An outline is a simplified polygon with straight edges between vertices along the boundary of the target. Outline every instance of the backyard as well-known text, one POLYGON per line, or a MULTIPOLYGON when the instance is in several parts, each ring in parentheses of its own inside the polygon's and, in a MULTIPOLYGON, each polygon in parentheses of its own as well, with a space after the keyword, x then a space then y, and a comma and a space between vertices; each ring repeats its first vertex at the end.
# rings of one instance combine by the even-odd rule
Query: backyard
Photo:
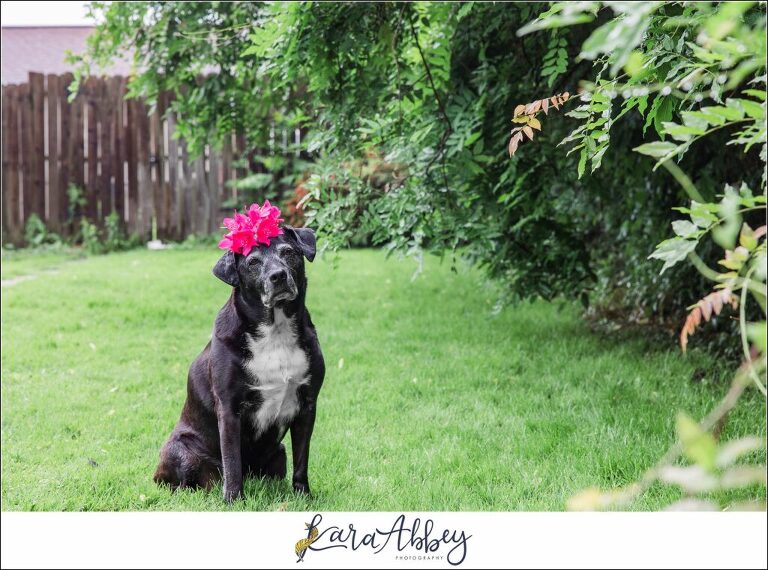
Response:
MULTIPOLYGON (((214 316, 229 294, 229 288, 210 274, 219 253, 214 247, 160 251, 136 250, 104 256, 21 253, 4 254, 2 301, 2 504, 4 510, 250 510, 559 511, 580 490, 594 486, 608 489, 631 483, 656 462, 674 439, 674 416, 679 409, 701 418, 726 391, 730 380, 710 355, 694 350, 683 356, 672 339, 652 342, 642 335, 591 332, 576 305, 540 301, 509 306, 497 314, 493 310, 497 294, 480 272, 461 263, 452 272, 450 261, 427 256, 424 271, 412 281, 416 265, 373 250, 351 250, 307 264, 310 282, 307 303, 319 333, 328 369, 320 399, 310 462, 311 499, 293 494, 289 481, 247 481, 244 501, 225 505, 220 490, 171 492, 151 482, 160 447, 178 418, 185 395, 187 366, 209 340, 214 316)), ((752 389, 731 414, 722 437, 729 440, 760 430, 765 437, 764 398, 752 389)), ((678 488, 656 484, 629 508, 635 510, 658 510, 681 496, 678 488)), ((754 487, 720 494, 722 500, 745 500, 756 495, 754 487)))

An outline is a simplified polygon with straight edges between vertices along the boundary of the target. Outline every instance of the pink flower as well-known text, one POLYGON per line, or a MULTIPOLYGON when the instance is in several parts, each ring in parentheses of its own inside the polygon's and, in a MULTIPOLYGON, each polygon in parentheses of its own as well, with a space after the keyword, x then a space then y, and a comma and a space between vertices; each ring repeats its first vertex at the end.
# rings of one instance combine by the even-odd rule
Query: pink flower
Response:
POLYGON ((284 220, 280 216, 280 209, 271 205, 268 200, 261 206, 255 203, 248 208, 247 215, 235 212, 234 218, 224 218, 223 224, 229 231, 219 243, 219 249, 228 249, 236 253, 248 256, 253 247, 258 247, 259 244, 270 245, 270 239, 283 233, 279 225, 284 220))
POLYGON ((256 231, 256 240, 268 246, 270 245, 270 238, 283 234, 281 227, 280 229, 278 224, 284 220, 279 218, 280 214, 279 208, 272 206, 267 199, 261 207, 256 204, 252 204, 248 211, 248 215, 256 231))

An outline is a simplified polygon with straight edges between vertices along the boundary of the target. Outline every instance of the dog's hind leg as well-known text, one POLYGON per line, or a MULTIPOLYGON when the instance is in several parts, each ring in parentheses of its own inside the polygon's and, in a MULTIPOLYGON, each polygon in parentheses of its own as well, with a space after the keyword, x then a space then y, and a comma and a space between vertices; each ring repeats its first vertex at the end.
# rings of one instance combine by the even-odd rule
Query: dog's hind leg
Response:
POLYGON ((161 450, 161 459, 153 478, 156 483, 169 485, 172 491, 183 487, 195 488, 201 487, 209 491, 220 478, 220 470, 218 466, 193 452, 179 439, 171 438, 161 450))
POLYGON ((285 446, 280 442, 276 447, 274 453, 266 459, 262 468, 262 476, 277 479, 282 479, 286 477, 287 469, 287 458, 285 446))
POLYGON ((173 491, 182 485, 183 476, 182 478, 183 469, 182 464, 183 460, 179 451, 179 443, 171 437, 163 447, 160 454, 160 461, 153 476, 153 480, 160 485, 168 485, 173 491))
POLYGON ((244 473, 257 477, 264 477, 276 479, 280 479, 285 478, 287 471, 287 459, 285 447, 281 442, 273 447, 267 449, 251 450, 244 458, 247 462, 243 469, 244 473))

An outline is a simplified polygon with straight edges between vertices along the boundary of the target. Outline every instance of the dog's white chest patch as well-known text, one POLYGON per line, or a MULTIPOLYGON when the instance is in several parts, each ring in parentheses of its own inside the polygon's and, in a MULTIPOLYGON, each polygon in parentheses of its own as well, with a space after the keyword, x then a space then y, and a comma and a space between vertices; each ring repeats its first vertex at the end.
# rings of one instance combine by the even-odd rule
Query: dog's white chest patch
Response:
POLYGON ((260 391, 263 400, 259 408, 253 414, 252 419, 257 435, 274 425, 279 424, 282 437, 284 429, 300 409, 296 389, 309 381, 308 372, 309 364, 305 352, 299 347, 296 336, 294 319, 286 317, 282 310, 276 309, 273 325, 260 325, 258 335, 246 335, 251 357, 244 365, 251 378, 251 389, 260 391))

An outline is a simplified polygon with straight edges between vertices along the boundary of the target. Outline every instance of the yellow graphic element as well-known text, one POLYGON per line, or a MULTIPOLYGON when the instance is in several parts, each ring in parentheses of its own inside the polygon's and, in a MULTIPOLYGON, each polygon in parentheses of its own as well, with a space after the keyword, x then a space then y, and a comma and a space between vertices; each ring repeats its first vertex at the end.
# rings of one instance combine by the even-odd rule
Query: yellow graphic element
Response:
POLYGON ((306 552, 310 545, 317 539, 318 535, 318 531, 317 527, 313 526, 312 527, 309 523, 305 523, 305 528, 309 531, 307 538, 301 540, 296 543, 295 548, 295 552, 298 557, 297 562, 302 562, 304 558, 306 552))

